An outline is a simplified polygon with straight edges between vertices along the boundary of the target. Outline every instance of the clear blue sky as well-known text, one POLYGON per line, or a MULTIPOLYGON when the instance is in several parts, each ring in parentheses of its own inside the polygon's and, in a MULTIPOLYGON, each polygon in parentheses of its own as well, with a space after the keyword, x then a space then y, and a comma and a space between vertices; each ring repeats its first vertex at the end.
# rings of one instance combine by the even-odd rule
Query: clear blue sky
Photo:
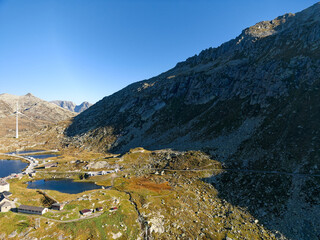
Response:
POLYGON ((93 103, 117 91, 131 83, 150 78, 175 66, 176 63, 196 54, 202 50, 211 47, 216 47, 240 34, 243 29, 263 20, 271 20, 284 13, 301 11, 317 2, 313 0, 206 0, 24 0, 0 0, 0 93, 9 93, 17 95, 23 95, 29 92, 45 100, 72 100, 79 104, 86 100, 93 103))

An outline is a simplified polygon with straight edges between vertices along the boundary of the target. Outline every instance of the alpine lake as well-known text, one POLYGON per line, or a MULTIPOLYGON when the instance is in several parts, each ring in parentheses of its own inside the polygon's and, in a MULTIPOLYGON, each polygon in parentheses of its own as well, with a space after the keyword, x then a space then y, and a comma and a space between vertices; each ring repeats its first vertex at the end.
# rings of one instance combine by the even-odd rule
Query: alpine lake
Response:
MULTIPOLYGON (((27 188, 31 189, 52 190, 58 191, 63 193, 74 194, 80 193, 85 191, 97 189, 101 189, 103 187, 91 182, 77 182, 70 179, 40 179, 42 180, 30 181, 29 180, 27 188)), ((28 163, 24 162, 20 160, 0 160, 0 178, 8 176, 14 173, 19 173, 28 166, 28 163)), ((29 151, 11 152, 9 154, 22 154, 25 156, 32 157, 36 159, 44 159, 59 156, 56 154, 35 154, 43 150, 27 150, 29 151)))
POLYGON ((53 190, 55 190, 63 193, 74 194, 80 193, 85 191, 97 189, 101 189, 103 187, 91 182, 76 182, 71 179, 43 179, 39 180, 33 181, 28 182, 28 184, 27 188, 32 189, 53 190))
POLYGON ((10 175, 14 173, 19 173, 28 166, 28 163, 24 162, 20 160, 0 160, 0 178, 2 178, 10 175))

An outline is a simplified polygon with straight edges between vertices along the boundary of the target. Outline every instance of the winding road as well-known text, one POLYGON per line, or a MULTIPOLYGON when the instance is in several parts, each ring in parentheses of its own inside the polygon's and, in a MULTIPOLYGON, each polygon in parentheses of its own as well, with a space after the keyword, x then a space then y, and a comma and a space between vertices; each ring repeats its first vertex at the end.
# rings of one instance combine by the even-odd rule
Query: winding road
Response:
POLYGON ((35 158, 26 156, 22 156, 14 154, 12 154, 0 153, 0 155, 5 156, 18 158, 28 161, 29 163, 28 167, 22 172, 18 174, 27 174, 35 172, 34 168, 37 167, 39 162, 35 158))

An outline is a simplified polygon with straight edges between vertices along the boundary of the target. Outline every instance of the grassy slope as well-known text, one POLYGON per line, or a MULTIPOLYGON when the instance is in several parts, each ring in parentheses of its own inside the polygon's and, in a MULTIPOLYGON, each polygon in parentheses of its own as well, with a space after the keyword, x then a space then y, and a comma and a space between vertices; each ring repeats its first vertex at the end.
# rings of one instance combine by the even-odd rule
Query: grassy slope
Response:
MULTIPOLYGON (((93 177, 86 180, 95 181, 99 184, 108 186, 114 184, 112 190, 102 189, 90 191, 78 194, 65 194, 55 191, 45 191, 60 202, 67 202, 65 209, 61 211, 50 211, 41 218, 40 228, 35 229, 37 216, 22 215, 14 213, 4 213, 0 219, 1 230, 0 234, 8 235, 17 230, 17 236, 11 239, 21 239, 21 236, 54 239, 60 236, 69 236, 76 239, 112 239, 117 236, 121 239, 142 239, 145 235, 145 229, 148 228, 148 236, 158 239, 171 239, 178 236, 182 239, 198 238, 203 239, 223 239, 227 236, 237 239, 273 239, 269 232, 254 222, 254 218, 244 210, 234 206, 218 198, 218 193, 212 186, 201 181, 199 177, 209 176, 215 173, 221 166, 218 162, 212 160, 200 152, 191 152, 181 153, 169 151, 159 151, 153 152, 140 149, 135 149, 124 155, 112 157, 108 154, 70 151, 62 152, 62 155, 54 160, 59 162, 58 169, 46 169, 46 173, 39 172, 35 178, 58 176, 56 171, 78 170, 83 171, 85 164, 94 161, 107 161, 111 164, 119 164, 124 170, 116 174, 93 177), (74 222, 54 222, 54 220, 61 220, 65 221, 79 219, 81 209, 100 207, 104 207, 104 213, 96 218, 82 220, 74 222), (118 207, 118 211, 112 212, 108 211, 112 207, 118 207), (75 160, 81 160, 85 163, 76 165, 75 160), (202 171, 188 171, 191 169, 207 169, 202 171), (153 174, 157 171, 162 174, 153 174)), ((25 176, 24 178, 11 180, 12 199, 17 198, 19 203, 40 206, 45 204, 43 195, 32 189, 26 189, 26 181, 31 180, 25 176)), ((78 175, 66 174, 79 180, 78 175)))

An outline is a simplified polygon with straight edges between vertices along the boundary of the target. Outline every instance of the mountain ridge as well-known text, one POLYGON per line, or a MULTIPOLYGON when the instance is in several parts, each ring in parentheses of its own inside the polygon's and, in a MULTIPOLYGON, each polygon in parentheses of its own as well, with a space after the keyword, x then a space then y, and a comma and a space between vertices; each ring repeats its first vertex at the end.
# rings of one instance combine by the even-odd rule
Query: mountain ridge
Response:
MULTIPOLYGON (((144 99, 151 98, 155 102, 153 107, 146 106, 146 109, 138 109, 141 120, 144 121, 148 116, 153 114, 165 106, 167 100, 173 97, 180 98, 183 94, 187 94, 184 100, 185 105, 192 104, 202 105, 219 98, 220 102, 225 99, 236 97, 243 99, 250 96, 250 105, 257 104, 262 106, 267 105, 266 99, 270 97, 276 98, 288 94, 288 85, 284 80, 288 79, 294 74, 293 70, 297 65, 302 64, 305 59, 293 58, 289 69, 282 69, 279 62, 288 57, 282 54, 280 59, 274 59, 274 54, 281 55, 278 51, 267 48, 269 54, 273 54, 271 61, 260 66, 253 66, 259 63, 253 61, 263 61, 261 55, 265 55, 266 50, 260 54, 258 58, 250 59, 250 55, 261 50, 259 45, 265 45, 267 41, 260 42, 255 39, 250 39, 237 44, 243 34, 251 28, 247 28, 239 37, 226 43, 215 49, 209 49, 201 52, 198 56, 187 59, 184 63, 179 63, 172 69, 153 78, 132 84, 120 91, 108 97, 101 100, 97 105, 103 105, 102 101, 112 100, 112 98, 122 98, 121 102, 118 106, 119 112, 114 111, 113 116, 125 111, 136 104, 134 97, 129 100, 123 100, 126 96, 120 96, 134 92, 137 96, 140 95, 137 99, 146 93, 144 99), (168 94, 163 91, 148 93, 149 89, 155 89, 156 87, 167 90, 168 94), (226 49, 230 48, 230 44, 237 48, 235 51, 232 47, 233 55, 228 55, 226 49), (267 79, 263 74, 269 72, 273 72, 273 79, 267 79), (246 51, 253 44, 258 46, 256 51, 246 51), (234 81, 239 75, 237 68, 242 68, 241 79, 234 81), (245 81, 245 77, 258 79, 253 83, 249 81, 245 81), (204 91, 200 93, 191 85, 193 84, 204 91), (208 57, 211 53, 216 57, 210 60, 208 57), (221 54, 214 54, 220 50, 221 54), (211 79, 204 79, 211 75, 211 79), (246 76, 248 73, 255 76, 246 76), (194 79, 195 78, 203 78, 204 80, 194 79), (153 95, 158 96, 158 101, 153 95), (213 79, 221 79, 217 82, 213 79), (220 55, 224 58, 222 62, 220 55), (242 51, 240 54, 239 49, 242 51)), ((282 17, 275 18, 278 20, 303 16, 305 11, 309 12, 314 8, 318 8, 320 4, 316 4, 312 7, 297 14, 287 14, 282 17)), ((261 40, 269 39, 274 40, 275 34, 258 38, 261 40)), ((72 135, 73 125, 68 129, 68 134, 72 135)), ((85 127, 81 127, 80 133, 86 132, 85 127)), ((105 118, 103 116, 103 108, 99 118, 105 118)), ((104 125, 102 120, 96 127, 104 125)), ((92 128, 96 128, 87 122, 85 123, 92 128)), ((281 45, 284 41, 276 41, 281 45)), ((295 20, 291 20, 290 27, 295 20)), ((289 52, 287 48, 282 51, 289 52)), ((285 25, 289 21, 283 21, 285 25)), ((261 25, 259 23, 253 26, 261 25)), ((107 105, 111 103, 104 103, 107 105)))
POLYGON ((56 104, 56 105, 68 110, 72 112, 80 113, 84 111, 89 108, 92 104, 86 101, 82 102, 81 104, 77 105, 74 102, 70 101, 59 100, 55 100, 53 101, 49 101, 52 103, 56 104))
POLYGON ((296 14, 286 14, 271 21, 264 21, 246 29, 237 37, 216 48, 210 48, 178 64, 173 68, 153 78, 132 84, 108 97, 103 98, 89 109, 76 117, 65 133, 76 146, 122 153, 136 147, 142 147, 152 150, 167 148, 178 150, 203 150, 224 164, 228 169, 239 169, 240 172, 223 174, 207 181, 214 183, 223 198, 235 205, 247 208, 269 228, 279 230, 292 239, 317 239, 320 231, 320 191, 319 182, 312 174, 319 174, 320 152, 317 148, 320 144, 319 101, 320 75, 320 2, 296 14), (283 172, 288 174, 272 176, 271 172, 283 172))
POLYGON ((12 134, 11 132, 15 130, 15 115, 18 106, 18 111, 23 114, 19 114, 19 128, 24 131, 34 131, 40 128, 49 124, 55 123, 69 119, 75 116, 75 114, 65 109, 59 107, 54 104, 48 102, 36 97, 30 93, 20 96, 5 93, 0 95, 0 121, 2 126, 5 126, 1 130, 1 135, 12 134))

